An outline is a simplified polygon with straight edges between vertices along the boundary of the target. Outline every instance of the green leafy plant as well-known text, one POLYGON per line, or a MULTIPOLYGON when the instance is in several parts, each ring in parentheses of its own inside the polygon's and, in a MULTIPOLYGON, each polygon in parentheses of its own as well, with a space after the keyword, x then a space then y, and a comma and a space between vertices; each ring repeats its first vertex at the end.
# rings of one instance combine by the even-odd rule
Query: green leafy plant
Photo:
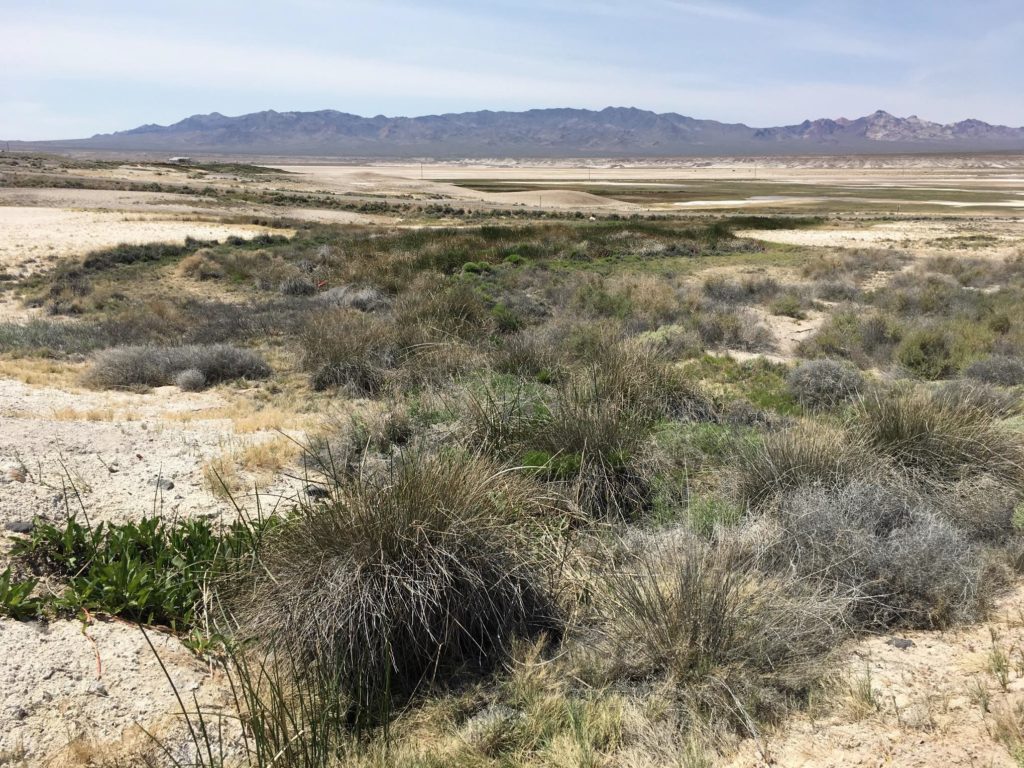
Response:
POLYGON ((205 587, 212 576, 227 573, 232 563, 254 551, 267 522, 238 521, 220 530, 204 519, 170 524, 157 516, 120 524, 102 523, 90 528, 71 517, 63 526, 39 522, 30 537, 15 544, 14 553, 39 573, 55 577, 65 584, 64 590, 51 601, 57 611, 99 611, 151 625, 165 625, 185 632, 195 626, 205 587))
POLYGON ((13 575, 9 566, 0 575, 0 615, 19 620, 34 618, 39 614, 42 606, 42 601, 32 595, 38 580, 32 579, 17 581, 13 575))

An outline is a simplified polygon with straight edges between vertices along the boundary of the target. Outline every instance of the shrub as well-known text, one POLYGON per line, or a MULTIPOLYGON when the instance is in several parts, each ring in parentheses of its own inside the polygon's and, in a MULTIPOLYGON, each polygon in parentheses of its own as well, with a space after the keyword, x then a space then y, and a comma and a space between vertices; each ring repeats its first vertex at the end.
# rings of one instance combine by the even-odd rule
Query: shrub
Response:
POLYGON ((665 678, 693 721, 708 725, 713 732, 724 727, 749 736, 758 723, 777 721, 794 701, 805 700, 826 670, 828 657, 845 634, 847 602, 810 582, 785 573, 766 574, 756 556, 729 539, 708 545, 683 536, 674 541, 645 540, 627 561, 603 580, 598 605, 602 629, 596 650, 615 678, 642 681, 665 678))
POLYGON ((545 339, 540 337, 536 332, 528 330, 506 336, 501 339, 493 354, 493 365, 498 372, 535 379, 548 383, 556 379, 562 366, 557 350, 545 339))
POLYGON ((851 592, 855 598, 854 619, 860 627, 876 630, 892 627, 915 628, 939 628, 977 616, 992 585, 986 583, 984 561, 980 550, 963 534, 928 506, 897 486, 859 481, 835 487, 802 488, 784 498, 777 513, 783 532, 774 544, 782 564, 809 578, 821 578, 851 592))
POLYGON ((796 426, 766 435, 762 441, 744 444, 738 453, 733 480, 733 490, 739 503, 749 508, 764 507, 784 494, 805 485, 834 485, 871 472, 878 464, 862 443, 853 436, 836 429, 812 424, 801 424, 796 426))
POLYGON ((871 448, 888 459, 904 472, 921 481, 948 483, 984 473, 990 473, 1014 484, 1024 482, 1024 444, 1014 433, 995 424, 991 416, 969 402, 944 400, 925 391, 901 387, 889 392, 875 392, 863 399, 857 413, 855 430, 871 448))
POLYGON ((1016 386, 1024 384, 1024 361, 1019 358, 999 355, 994 355, 971 362, 963 371, 965 376, 985 383, 1003 386, 1016 386))
POLYGON ((770 303, 769 308, 772 314, 786 316, 800 320, 805 319, 807 315, 804 309, 803 302, 800 297, 790 293, 779 296, 770 303))
POLYGON ((828 359, 821 359, 801 363, 788 376, 787 387, 791 395, 802 405, 808 408, 832 408, 855 397, 863 387, 863 378, 860 372, 847 363, 828 359))
POLYGON ((955 371, 950 342, 945 333, 937 329, 924 328, 910 331, 902 340, 896 350, 896 359, 902 366, 915 375, 928 380, 934 380, 950 377, 955 371))
POLYGON ((507 334, 514 333, 522 329, 524 323, 521 316, 504 304, 498 304, 493 307, 491 313, 497 329, 500 333, 507 334))
POLYGON ((1021 492, 995 477, 988 475, 968 478, 954 485, 937 496, 937 506, 944 516, 973 539, 996 545, 1004 544, 1017 534, 1014 519, 1015 511, 1021 499, 1021 492))
POLYGON ((206 377, 203 372, 195 368, 191 368, 182 371, 175 376, 174 382, 181 390, 191 392, 203 391, 207 385, 206 377))
POLYGON ((469 282, 422 275, 396 300, 394 308, 396 329, 403 347, 454 340, 475 340, 485 337, 491 330, 490 314, 481 297, 469 282))
POLYGON ((273 642, 316 673, 330 675, 357 706, 357 721, 386 715, 394 698, 403 697, 447 672, 491 669, 500 660, 512 639, 544 629, 557 630, 556 612, 540 578, 538 566, 515 520, 536 504, 529 488, 481 459, 462 455, 433 456, 417 453, 404 455, 387 476, 363 477, 333 488, 328 502, 302 507, 296 517, 282 524, 267 543, 255 590, 243 584, 233 605, 244 634, 273 642))
POLYGON ((825 301, 833 302, 854 301, 858 300, 860 296, 860 292, 855 283, 846 281, 836 280, 822 280, 814 284, 814 294, 816 298, 825 301))
POLYGON ((177 271, 180 275, 200 280, 210 280, 223 278, 225 274, 224 268, 216 259, 212 251, 208 249, 201 249, 183 259, 178 263, 177 271))
POLYGON ((308 276, 293 276, 283 279, 278 287, 279 293, 289 296, 309 296, 316 293, 316 282, 308 276))
POLYGON ((272 371, 265 361, 255 352, 224 344, 209 345, 191 345, 172 347, 138 346, 119 347, 99 352, 86 378, 91 385, 101 388, 117 388, 141 386, 162 386, 172 384, 179 373, 192 369, 200 372, 209 385, 234 379, 263 379, 272 371))

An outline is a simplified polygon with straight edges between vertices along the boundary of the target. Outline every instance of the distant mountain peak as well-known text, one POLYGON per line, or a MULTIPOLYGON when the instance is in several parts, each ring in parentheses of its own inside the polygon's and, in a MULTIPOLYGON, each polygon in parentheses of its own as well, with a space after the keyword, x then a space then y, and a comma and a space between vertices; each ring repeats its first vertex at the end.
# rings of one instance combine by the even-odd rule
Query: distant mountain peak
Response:
POLYGON ((973 118, 946 125, 925 120, 915 115, 901 118, 881 109, 859 118, 820 118, 786 126, 760 128, 693 118, 675 113, 657 113, 631 106, 609 106, 602 109, 546 108, 518 112, 486 110, 415 117, 364 117, 332 109, 307 112, 267 110, 229 118, 218 112, 193 115, 168 126, 149 124, 128 130, 75 141, 39 143, 59 147, 183 153, 231 153, 287 155, 485 157, 507 156, 651 156, 735 154, 899 152, 904 151, 1024 151, 1024 128, 997 127, 973 118))

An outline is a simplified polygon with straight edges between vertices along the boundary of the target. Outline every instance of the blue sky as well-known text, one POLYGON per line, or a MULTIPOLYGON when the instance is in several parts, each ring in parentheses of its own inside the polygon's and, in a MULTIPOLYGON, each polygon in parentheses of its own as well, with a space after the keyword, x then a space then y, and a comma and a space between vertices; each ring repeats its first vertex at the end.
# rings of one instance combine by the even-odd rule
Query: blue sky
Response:
POLYGON ((815 0, 712 2, 708 0, 443 0, 292 0, 286 3, 234 0, 175 0, 161 4, 123 0, 0 0, 0 137, 34 139, 79 137, 215 111, 231 115, 271 108, 281 111, 331 108, 359 114, 411 115, 480 109, 631 106, 762 126, 792 123, 814 117, 858 116, 879 109, 946 122, 971 117, 1017 126, 1024 125, 1024 0, 815 0))

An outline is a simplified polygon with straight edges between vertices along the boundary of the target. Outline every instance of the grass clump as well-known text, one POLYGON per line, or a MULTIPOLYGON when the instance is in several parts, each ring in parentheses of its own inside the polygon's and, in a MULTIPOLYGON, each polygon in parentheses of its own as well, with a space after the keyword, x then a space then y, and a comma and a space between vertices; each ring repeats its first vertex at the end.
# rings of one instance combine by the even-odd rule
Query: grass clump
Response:
POLYGON ((947 378, 955 372, 956 367, 950 340, 942 330, 931 328, 919 328, 909 332, 898 345, 895 352, 895 358, 906 370, 923 379, 932 380, 947 378))
POLYGON ((795 702, 805 700, 824 674, 831 651, 846 633, 844 619, 849 603, 808 580, 796 578, 784 572, 766 573, 758 556, 734 538, 709 544, 685 536, 645 542, 607 581, 602 590, 600 637, 597 649, 615 678, 639 681, 667 680, 687 718, 687 725, 713 738, 722 732, 756 735, 759 724, 778 721, 795 702))
POLYGON ((392 379, 392 372, 398 362, 399 353, 394 337, 394 330, 384 319, 352 309, 340 309, 315 315, 304 326, 300 343, 302 348, 302 366, 311 373, 311 383, 315 391, 344 386, 356 394, 374 396, 386 390, 392 379))
POLYGON ((878 463, 865 444, 842 430, 812 423, 802 423, 790 428, 765 435, 761 441, 753 441, 743 444, 739 450, 733 480, 733 489, 737 502, 750 509, 763 508, 787 493, 806 485, 834 485, 871 471, 878 463))
POLYGON ((207 382, 205 374, 201 370, 194 368, 189 368, 178 373, 175 377, 174 382, 182 391, 195 392, 204 390, 207 386, 207 382))
POLYGON ((953 400, 922 390, 901 387, 889 392, 876 392, 864 398, 856 414, 855 431, 872 450, 894 464, 898 469, 909 476, 923 481, 948 483, 988 472, 1017 487, 1024 481, 1024 445, 1017 435, 995 423, 990 414, 967 399, 953 400))
POLYGON ((272 373, 269 366, 256 352, 225 344, 163 347, 151 346, 128 346, 105 350, 96 355, 91 369, 85 377, 89 384, 98 388, 118 388, 163 386, 175 383, 177 377, 185 371, 194 370, 199 372, 209 385, 236 379, 264 379, 272 373))
POLYGON ((820 359, 801 363, 787 377, 787 387, 790 393, 800 404, 809 409, 825 409, 832 408, 855 397, 863 389, 864 382, 862 374, 850 364, 830 359, 820 359))
POLYGON ((490 669, 501 660, 512 638, 558 628, 557 612, 515 519, 537 505, 529 486, 475 456, 408 453, 397 460, 391 471, 371 478, 361 477, 333 488, 328 502, 303 506, 295 517, 280 526, 266 545, 256 586, 242 589, 233 604, 243 634, 275 639, 286 652, 336 681, 356 709, 357 719, 373 720, 389 713, 392 701, 450 676, 490 669))

